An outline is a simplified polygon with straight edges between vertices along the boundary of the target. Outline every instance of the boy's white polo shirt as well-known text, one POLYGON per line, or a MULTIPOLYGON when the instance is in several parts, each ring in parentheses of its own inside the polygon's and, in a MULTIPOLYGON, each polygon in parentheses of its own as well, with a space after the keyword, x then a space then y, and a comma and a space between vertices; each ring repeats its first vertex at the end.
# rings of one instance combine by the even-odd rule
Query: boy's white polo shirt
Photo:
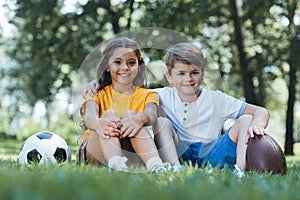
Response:
POLYGON ((216 139, 220 136, 223 125, 226 120, 232 118, 237 118, 245 111, 246 103, 222 92, 218 91, 214 91, 203 88, 201 94, 197 100, 193 102, 182 102, 178 95, 176 88, 165 87, 156 89, 155 90, 159 95, 161 111, 171 120, 174 128, 181 140, 188 143, 203 142, 205 143, 210 142, 216 139))

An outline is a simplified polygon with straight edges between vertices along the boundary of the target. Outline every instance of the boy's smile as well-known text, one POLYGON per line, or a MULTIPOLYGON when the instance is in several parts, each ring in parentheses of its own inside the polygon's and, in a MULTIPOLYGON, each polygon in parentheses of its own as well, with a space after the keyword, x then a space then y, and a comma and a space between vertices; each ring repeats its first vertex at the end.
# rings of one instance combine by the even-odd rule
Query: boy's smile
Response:
POLYGON ((172 68, 171 73, 167 73, 166 77, 167 77, 169 83, 174 85, 178 92, 178 94, 182 101, 188 102, 192 102, 196 100, 199 96, 201 92, 201 90, 199 86, 201 85, 204 73, 204 69, 199 69, 192 65, 183 63, 175 62, 174 64, 174 68, 172 68))

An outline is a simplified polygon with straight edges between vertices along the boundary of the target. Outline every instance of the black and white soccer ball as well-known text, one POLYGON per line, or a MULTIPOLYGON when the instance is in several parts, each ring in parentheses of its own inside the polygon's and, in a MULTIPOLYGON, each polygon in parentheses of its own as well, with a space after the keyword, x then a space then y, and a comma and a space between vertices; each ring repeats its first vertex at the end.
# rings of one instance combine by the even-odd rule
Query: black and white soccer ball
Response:
POLYGON ((20 164, 31 164, 35 163, 42 164, 56 164, 62 162, 69 162, 71 159, 71 152, 70 148, 64 139, 60 136, 51 132, 40 132, 33 135, 26 139, 20 150, 18 158, 20 164))

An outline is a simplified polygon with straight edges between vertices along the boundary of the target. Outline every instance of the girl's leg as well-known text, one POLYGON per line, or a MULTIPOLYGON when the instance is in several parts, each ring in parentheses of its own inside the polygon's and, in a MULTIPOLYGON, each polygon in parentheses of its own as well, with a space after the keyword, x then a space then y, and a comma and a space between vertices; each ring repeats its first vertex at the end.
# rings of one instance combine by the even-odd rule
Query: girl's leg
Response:
POLYGON ((175 132, 169 119, 163 117, 159 117, 153 127, 154 136, 154 140, 156 144, 159 154, 164 162, 168 162, 172 164, 173 165, 180 165, 180 163, 178 159, 178 155, 176 150, 176 146, 177 146, 179 142, 178 137, 175 132))
POLYGON ((116 138, 105 139, 101 138, 96 132, 93 132, 89 138, 86 149, 87 157, 90 162, 97 164, 107 164, 107 161, 114 156, 121 156, 121 150, 119 138, 114 137, 116 138))
MULTIPOLYGON (((146 165, 147 171, 151 171, 157 167, 163 167, 163 163, 160 157, 153 139, 150 132, 147 128, 148 127, 143 127, 140 131, 135 137, 131 137, 130 140, 131 146, 132 144, 133 149, 136 153, 146 165)), ((135 114, 130 111, 124 113, 123 117, 127 118, 131 116, 129 115, 135 114)))
MULTIPOLYGON (((86 154, 89 161, 96 164, 108 164, 108 167, 117 169, 122 170, 122 168, 127 168, 126 164, 124 163, 128 160, 126 158, 122 158, 122 153, 121 148, 120 139, 116 137, 110 137, 109 139, 105 139, 99 136, 99 134, 95 132, 93 132, 89 138, 86 149, 86 154), (120 166, 115 166, 118 165, 120 166)), ((104 114, 105 116, 109 118, 111 117, 115 117, 115 113, 113 111, 109 111, 104 114)))
POLYGON ((141 131, 134 137, 129 139, 134 150, 139 156, 141 159, 146 165, 148 171, 152 171, 150 170, 155 166, 159 166, 163 164, 161 158, 160 158, 155 144, 153 138, 152 138, 150 133, 146 127, 145 127, 141 129, 141 131))
POLYGON ((246 141, 248 132, 248 128, 252 120, 252 116, 250 115, 244 115, 240 117, 230 130, 229 133, 230 138, 237 144, 236 155, 237 155, 236 162, 236 163, 242 171, 244 171, 246 167, 246 152, 247 146, 246 141))

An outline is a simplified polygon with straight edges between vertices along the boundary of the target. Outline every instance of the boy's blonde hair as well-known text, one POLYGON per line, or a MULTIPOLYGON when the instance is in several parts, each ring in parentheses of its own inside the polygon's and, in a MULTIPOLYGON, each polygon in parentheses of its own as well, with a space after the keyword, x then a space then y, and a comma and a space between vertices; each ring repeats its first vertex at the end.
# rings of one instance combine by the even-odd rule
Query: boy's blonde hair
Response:
POLYGON ((168 73, 171 73, 171 69, 175 68, 174 67, 174 63, 179 62, 179 63, 190 64, 200 69, 203 69, 204 67, 205 62, 203 54, 200 48, 196 45, 192 43, 179 43, 169 48, 165 57, 165 63, 167 67, 168 71, 168 73))

